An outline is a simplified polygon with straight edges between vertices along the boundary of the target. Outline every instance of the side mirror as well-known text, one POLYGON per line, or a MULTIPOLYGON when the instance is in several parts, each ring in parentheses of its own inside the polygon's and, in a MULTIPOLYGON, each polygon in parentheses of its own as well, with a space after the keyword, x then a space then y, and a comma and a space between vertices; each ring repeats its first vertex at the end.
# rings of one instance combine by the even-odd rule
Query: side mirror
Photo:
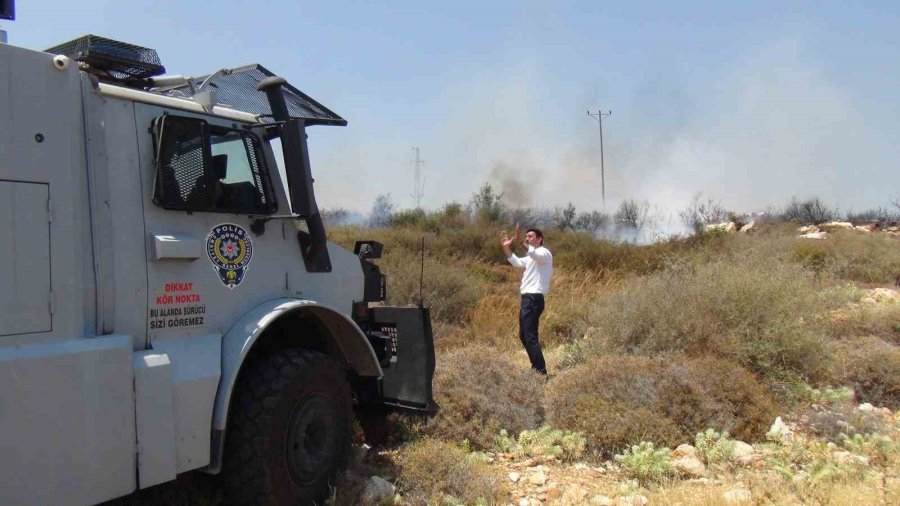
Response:
POLYGON ((361 259, 376 259, 381 258, 383 250, 383 244, 376 241, 356 241, 354 248, 354 253, 361 259))

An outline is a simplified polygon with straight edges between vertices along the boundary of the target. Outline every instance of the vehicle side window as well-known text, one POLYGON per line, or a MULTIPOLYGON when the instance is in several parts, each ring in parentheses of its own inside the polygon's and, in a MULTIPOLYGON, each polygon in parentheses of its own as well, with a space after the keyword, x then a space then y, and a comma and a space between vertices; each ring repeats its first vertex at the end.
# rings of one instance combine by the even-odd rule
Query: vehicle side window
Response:
POLYGON ((277 207, 258 138, 250 132, 209 125, 206 120, 168 115, 154 119, 153 128, 155 139, 157 172, 154 193, 154 202, 165 209, 246 214, 273 214, 277 207))

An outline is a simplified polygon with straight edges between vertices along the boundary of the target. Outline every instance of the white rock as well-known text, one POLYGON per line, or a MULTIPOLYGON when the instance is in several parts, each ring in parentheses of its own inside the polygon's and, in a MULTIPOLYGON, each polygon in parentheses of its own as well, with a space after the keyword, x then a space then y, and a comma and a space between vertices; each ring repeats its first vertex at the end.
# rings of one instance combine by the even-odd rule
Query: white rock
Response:
POLYGON ((793 439, 793 432, 782 420, 780 416, 776 418, 766 435, 767 439, 777 441, 784 442, 793 439))
POLYGON ((395 488, 393 484, 377 476, 372 476, 367 482, 364 490, 361 496, 361 501, 365 504, 378 504, 388 498, 393 496, 395 492, 395 488))
POLYGON ((531 502, 530 502, 529 498, 523 498, 518 501, 518 505, 521 506, 530 506, 531 502))
POLYGON ((863 403, 859 405, 857 409, 862 412, 873 412, 875 408, 872 404, 868 403, 863 403))
POLYGON ((613 506, 613 500, 606 496, 601 494, 597 494, 590 499, 590 504, 593 506, 613 506))
POLYGON ((744 233, 746 233, 756 229, 756 225, 755 221, 750 221, 750 222, 744 225, 740 228, 739 232, 744 233))
POLYGON ((688 455, 684 455, 673 462, 673 466, 683 475, 694 478, 698 477, 702 477, 706 475, 706 469, 704 465, 696 456, 688 455))
POLYGON ((734 489, 727 492, 723 493, 722 498, 725 504, 742 504, 749 503, 752 498, 751 494, 748 490, 744 489, 734 489))
POLYGON ((538 471, 533 473, 529 475, 528 480, 530 484, 537 485, 544 485, 547 480, 546 476, 542 469, 538 471))
POLYGON ((634 494, 636 495, 621 496, 616 499, 616 506, 643 506, 649 503, 649 499, 645 495, 634 494))
POLYGON ((845 465, 853 461, 853 456, 850 452, 841 450, 839 451, 834 451, 832 454, 832 458, 835 463, 839 465, 845 465))
POLYGON ((697 452, 696 448, 691 445, 687 444, 680 444, 672 453, 672 457, 677 457, 690 456, 695 457, 697 456, 697 452))
POLYGON ((578 505, 585 504, 586 499, 588 494, 586 490, 577 485, 572 485, 567 487, 560 500, 561 504, 574 505, 578 505))
POLYGON ((851 222, 830 221, 832 222, 823 223, 818 225, 819 229, 853 229, 854 227, 851 222))
POLYGON ((900 292, 887 288, 876 288, 868 291, 867 298, 874 299, 874 302, 887 303, 900 301, 900 292))
POLYGON ((562 495, 563 491, 558 484, 552 484, 552 483, 547 486, 546 492, 545 492, 548 499, 554 499, 558 498, 562 495))
POLYGON ((819 228, 814 225, 810 225, 808 226, 804 226, 799 228, 798 231, 799 233, 803 234, 819 232, 819 228))
POLYGON ((520 473, 514 472, 510 472, 508 475, 509 479, 514 483, 518 482, 521 476, 520 473))
POLYGON ((828 232, 824 231, 819 232, 811 232, 798 236, 798 238, 820 240, 828 238, 828 232))
POLYGON ((741 465, 749 465, 752 461, 754 450, 751 445, 739 440, 734 442, 731 460, 741 465))

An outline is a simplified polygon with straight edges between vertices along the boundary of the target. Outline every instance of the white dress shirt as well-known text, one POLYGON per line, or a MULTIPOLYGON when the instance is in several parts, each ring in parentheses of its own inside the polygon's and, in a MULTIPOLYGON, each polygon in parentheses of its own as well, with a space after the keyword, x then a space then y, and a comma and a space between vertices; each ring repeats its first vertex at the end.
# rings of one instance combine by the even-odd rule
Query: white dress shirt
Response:
POLYGON ((525 270, 522 278, 520 290, 520 294, 541 294, 546 295, 549 291, 553 268, 553 260, 551 252, 546 248, 542 246, 536 248, 529 246, 525 257, 517 257, 514 253, 507 259, 509 263, 518 268, 524 268, 525 270))

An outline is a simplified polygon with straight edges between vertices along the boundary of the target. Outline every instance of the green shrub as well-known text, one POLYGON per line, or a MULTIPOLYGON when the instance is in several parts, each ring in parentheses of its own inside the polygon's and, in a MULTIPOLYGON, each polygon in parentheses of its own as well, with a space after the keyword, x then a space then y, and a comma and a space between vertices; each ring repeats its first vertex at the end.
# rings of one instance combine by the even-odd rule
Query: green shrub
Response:
POLYGON ((445 504, 446 502, 468 504, 499 504, 508 496, 504 480, 493 471, 488 465, 459 447, 445 442, 429 438, 425 438, 409 445, 402 450, 399 460, 401 465, 399 474, 401 491, 405 499, 411 504, 445 504))
POLYGON ((729 438, 727 432, 721 433, 713 429, 708 429, 704 431, 697 433, 694 441, 698 454, 707 466, 711 466, 716 464, 727 463, 731 458, 734 452, 735 445, 735 441, 729 438))
POLYGON ((550 456, 565 461, 573 461, 581 458, 585 451, 586 445, 586 438, 581 434, 555 429, 548 426, 544 426, 534 431, 526 430, 521 432, 517 439, 510 436, 507 430, 501 429, 495 445, 502 451, 513 453, 519 457, 543 457, 550 456))
POLYGON ((900 347, 873 336, 868 336, 840 341, 834 345, 835 363, 833 370, 833 381, 853 388, 860 402, 869 402, 877 406, 885 406, 894 410, 900 408, 900 347))
POLYGON ((813 277, 800 266, 759 259, 737 264, 719 261, 698 265, 684 264, 667 271, 634 280, 619 291, 600 300, 590 320, 606 341, 595 343, 600 353, 609 346, 624 352, 651 356, 675 352, 693 356, 711 353, 737 361, 767 379, 779 379, 796 375, 817 379, 827 370, 828 357, 815 315, 822 311, 824 302, 818 297, 813 277))
POLYGON ((740 367, 715 358, 687 359, 654 359, 630 356, 611 356, 594 359, 560 374, 548 383, 544 393, 544 403, 548 420, 555 427, 585 433, 589 449, 596 454, 613 453, 640 441, 649 441, 656 444, 673 446, 691 438, 693 434, 708 427, 734 434, 742 440, 753 440, 761 437, 776 414, 776 408, 769 395, 753 376, 740 367))
POLYGON ((419 226, 423 225, 426 219, 426 212, 422 209, 405 209, 393 213, 390 218, 390 225, 394 227, 400 227, 419 226))
POLYGON ((900 450, 900 445, 889 437, 882 434, 874 433, 863 434, 843 435, 840 445, 852 453, 869 457, 874 464, 885 464, 889 461, 891 456, 900 450))
POLYGON ((502 428, 514 433, 539 427, 543 417, 541 402, 541 390, 544 382, 543 377, 516 363, 496 348, 476 345, 451 350, 438 356, 438 364, 433 382, 436 402, 442 407, 437 415, 429 424, 425 431, 438 437, 455 441, 467 440, 477 449, 488 449, 492 447, 496 436, 502 428))
POLYGON ((673 468, 669 459, 670 450, 666 448, 657 449, 652 442, 642 442, 627 449, 623 453, 615 455, 614 459, 630 477, 637 479, 642 486, 662 481, 673 474, 673 468))
POLYGON ((832 387, 824 386, 820 388, 814 388, 805 383, 798 383, 792 393, 800 402, 812 403, 822 405, 840 405, 845 404, 853 400, 854 394, 853 390, 847 386, 839 387, 832 387))

